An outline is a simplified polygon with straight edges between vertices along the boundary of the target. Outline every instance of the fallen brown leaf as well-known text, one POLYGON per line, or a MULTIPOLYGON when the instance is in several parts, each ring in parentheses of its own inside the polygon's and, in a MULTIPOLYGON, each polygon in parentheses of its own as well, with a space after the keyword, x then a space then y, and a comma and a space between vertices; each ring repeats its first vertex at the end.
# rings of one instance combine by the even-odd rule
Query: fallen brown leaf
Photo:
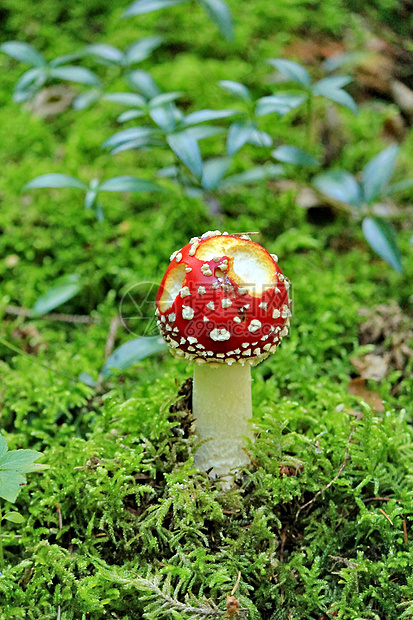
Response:
POLYGON ((385 411, 380 395, 374 391, 366 388, 366 381, 363 377, 359 377, 351 380, 348 385, 348 391, 355 396, 361 398, 373 409, 377 412, 381 413, 385 411))

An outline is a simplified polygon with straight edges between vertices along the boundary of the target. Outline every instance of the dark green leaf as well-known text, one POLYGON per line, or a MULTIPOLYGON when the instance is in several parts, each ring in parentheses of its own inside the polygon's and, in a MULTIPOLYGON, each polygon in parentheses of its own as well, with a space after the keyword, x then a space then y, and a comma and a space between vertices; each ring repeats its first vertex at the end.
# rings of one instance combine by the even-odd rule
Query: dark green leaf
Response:
POLYGON ((9 512, 4 515, 3 519, 16 524, 20 524, 24 522, 24 518, 20 513, 16 512, 9 512))
POLYGON ((216 158, 208 161, 204 163, 203 172, 201 183, 202 187, 207 190, 213 190, 219 187, 222 179, 228 170, 231 160, 228 158, 216 158))
POLYGON ((149 181, 131 176, 118 176, 103 182, 100 186, 99 191, 114 192, 131 192, 154 191, 158 191, 162 189, 157 185, 149 181))
POLYGON ((82 67, 76 66, 65 66, 63 67, 58 67, 51 70, 50 75, 51 77, 65 80, 98 87, 100 84, 98 77, 94 73, 88 69, 82 67))
POLYGON ((135 70, 128 74, 128 79, 132 87, 137 90, 145 97, 148 99, 151 99, 160 94, 161 92, 151 75, 147 72, 142 70, 135 70))
POLYGON ((92 55, 99 58, 114 64, 121 65, 123 64, 125 57, 124 53, 122 51, 111 45, 105 44, 93 44, 87 46, 84 50, 84 54, 92 55))
POLYGON ((272 152, 272 156, 276 159, 285 163, 289 163, 294 164, 305 167, 309 167, 318 166, 319 162, 309 153, 299 148, 293 146, 287 145, 282 145, 277 148, 272 152))
POLYGON ((142 39, 136 42, 129 47, 126 51, 125 55, 127 64, 129 65, 140 62, 144 60, 150 55, 152 51, 159 47, 163 42, 164 38, 160 36, 151 36, 142 39))
POLYGON ((281 93, 281 94, 264 97, 257 100, 256 111, 256 116, 264 116, 272 113, 276 113, 282 116, 301 105, 306 99, 306 95, 293 95, 281 93))
POLYGON ((392 267, 397 272, 402 272, 401 256, 397 244, 396 236, 393 227, 387 222, 379 218, 366 217, 362 223, 362 228, 364 236, 372 249, 392 267))
POLYGON ((320 175, 313 179, 314 186, 320 191, 333 199, 353 206, 360 207, 361 203, 361 191, 358 183, 353 175, 345 171, 331 171, 320 175))
POLYGON ((197 140, 186 132, 182 132, 180 133, 167 136, 167 142, 177 156, 197 178, 201 178, 203 169, 203 165, 198 143, 197 140))
POLYGON ((266 164, 266 165, 253 168, 242 173, 225 178, 220 185, 220 189, 226 189, 241 184, 247 184, 259 182, 267 179, 279 177, 284 171, 283 166, 272 164, 266 164))
POLYGON ((111 374, 113 370, 124 370, 151 355, 163 351, 167 349, 167 345, 161 337, 157 336, 152 336, 148 337, 142 337, 136 338, 125 343, 115 350, 107 360, 102 370, 102 376, 105 380, 111 374))
POLYGON ((218 83, 222 88, 230 93, 239 99, 246 101, 251 101, 252 98, 249 90, 244 84, 234 81, 227 80, 223 80, 218 83))
POLYGON ((256 127, 255 123, 248 121, 242 121, 240 122, 234 123, 230 126, 227 137, 227 154, 230 156, 234 155, 238 150, 248 142, 255 131, 256 127))
POLYGON ((222 0, 197 0, 198 4, 202 7, 210 18, 217 26, 224 37, 230 41, 233 39, 233 22, 231 14, 227 4, 222 0))
POLYGON ((362 173, 362 183, 364 198, 367 203, 369 203, 379 196, 385 189, 393 175, 399 149, 397 145, 391 145, 383 150, 366 165, 362 173))
POLYGON ((46 62, 42 55, 33 47, 29 44, 16 41, 9 41, 0 45, 0 50, 2 51, 11 57, 21 62, 38 67, 45 66, 46 62))
POLYGON ((43 295, 37 300, 32 310, 34 316, 38 316, 43 315, 61 305, 75 296, 79 291, 81 287, 80 279, 78 274, 70 274, 61 278, 43 295))
POLYGON ((35 178, 26 184, 22 190, 44 188, 73 188, 87 190, 87 185, 75 178, 65 174, 57 173, 48 173, 35 178))
POLYGON ((137 0, 125 10, 122 16, 125 18, 147 13, 155 11, 173 6, 186 2, 188 0, 137 0))
POLYGON ((306 69, 302 66, 290 60, 278 58, 279 59, 269 59, 268 62, 273 66, 278 69, 281 73, 289 79, 297 83, 306 88, 309 88, 311 85, 311 80, 309 75, 306 69))

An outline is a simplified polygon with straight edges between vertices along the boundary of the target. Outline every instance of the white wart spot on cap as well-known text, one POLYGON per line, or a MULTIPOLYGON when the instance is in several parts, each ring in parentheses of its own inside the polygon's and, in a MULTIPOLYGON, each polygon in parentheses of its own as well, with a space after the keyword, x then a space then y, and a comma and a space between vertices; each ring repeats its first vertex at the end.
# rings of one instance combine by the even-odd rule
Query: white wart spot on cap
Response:
POLYGON ((229 340, 231 335, 229 331, 224 328, 220 329, 216 328, 210 332, 210 338, 215 341, 224 341, 229 340))
POLYGON ((206 307, 212 311, 216 310, 215 309, 215 305, 214 302, 211 301, 206 304, 206 307))
POLYGON ((222 308, 227 308, 231 306, 232 305, 232 301, 228 298, 223 298, 221 301, 222 308))
POLYGON ((263 309, 263 310, 267 310, 268 304, 267 302, 261 302, 259 305, 259 307, 263 309))
POLYGON ((212 276, 212 272, 208 263, 204 263, 201 267, 201 272, 206 276, 212 276))
POLYGON ((182 317, 187 320, 191 320, 194 316, 194 309, 188 306, 182 306, 182 317))
POLYGON ((248 330, 253 333, 257 331, 261 328, 261 321, 257 320, 258 319, 253 319, 248 327, 248 330))
POLYGON ((234 316, 233 320, 235 321, 233 322, 240 323, 241 323, 241 318, 238 316, 234 316))
POLYGON ((182 259, 182 254, 180 251, 176 256, 175 258, 177 263, 179 263, 182 259))
POLYGON ((200 295, 204 295, 206 291, 205 287, 203 286, 199 286, 198 289, 198 294, 200 295))
POLYGON ((167 316, 169 322, 172 323, 174 322, 176 318, 176 314, 174 313, 172 313, 168 315, 168 318, 167 316))
POLYGON ((191 345, 196 343, 198 342, 197 338, 192 336, 188 336, 188 341, 191 345))
POLYGON ((183 298, 189 295, 190 295, 190 291, 188 286, 184 286, 180 291, 180 295, 182 299, 183 298))
POLYGON ((278 309, 274 309, 272 315, 273 319, 276 319, 280 317, 281 315, 280 311, 278 309))

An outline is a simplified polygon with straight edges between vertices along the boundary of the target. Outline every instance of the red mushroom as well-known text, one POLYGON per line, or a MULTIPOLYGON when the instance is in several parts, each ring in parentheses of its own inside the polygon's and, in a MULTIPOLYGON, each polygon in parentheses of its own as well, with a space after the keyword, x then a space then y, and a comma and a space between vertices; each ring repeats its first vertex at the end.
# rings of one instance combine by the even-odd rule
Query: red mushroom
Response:
POLYGON ((163 278, 156 298, 158 326, 173 355, 195 362, 193 393, 193 411, 198 438, 205 441, 196 453, 195 462, 200 469, 210 470, 210 476, 228 476, 231 470, 249 462, 242 437, 253 437, 250 421, 252 414, 250 367, 256 365, 274 352, 282 339, 288 332, 290 313, 289 282, 279 269, 276 256, 269 253, 246 234, 238 235, 210 231, 194 239, 171 256, 171 262, 163 278))

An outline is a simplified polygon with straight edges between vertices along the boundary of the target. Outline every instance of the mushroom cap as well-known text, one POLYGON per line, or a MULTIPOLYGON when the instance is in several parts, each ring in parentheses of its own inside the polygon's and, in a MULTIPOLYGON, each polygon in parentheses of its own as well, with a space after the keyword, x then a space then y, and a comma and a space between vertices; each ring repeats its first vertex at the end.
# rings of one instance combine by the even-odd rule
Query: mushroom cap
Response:
POLYGON ((257 364, 273 353, 288 331, 290 312, 288 291, 290 284, 277 265, 277 257, 269 253, 246 234, 238 235, 210 231, 199 237, 192 238, 190 242, 171 256, 171 262, 163 278, 156 297, 156 313, 161 334, 175 356, 194 361, 198 363, 257 364))

